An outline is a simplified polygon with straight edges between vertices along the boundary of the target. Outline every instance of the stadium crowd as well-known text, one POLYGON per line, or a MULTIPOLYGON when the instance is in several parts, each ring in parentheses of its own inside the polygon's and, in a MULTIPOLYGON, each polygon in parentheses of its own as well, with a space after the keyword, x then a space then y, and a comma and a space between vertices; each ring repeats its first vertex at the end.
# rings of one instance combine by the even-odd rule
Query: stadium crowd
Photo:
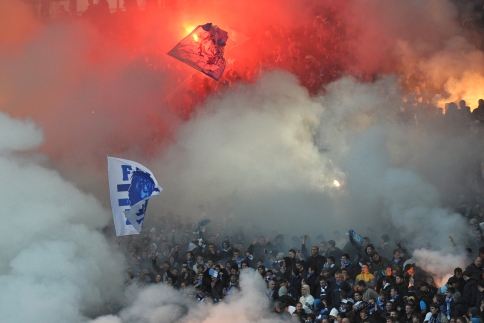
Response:
MULTIPOLYGON (((405 239, 395 242, 389 234, 383 234, 377 238, 363 237, 351 229, 346 235, 334 230, 328 240, 321 234, 312 239, 306 235, 287 238, 280 233, 269 239, 263 236, 249 240, 242 231, 232 235, 224 235, 224 226, 218 225, 213 230, 209 220, 200 221, 196 227, 188 221, 183 225, 180 217, 169 213, 163 217, 143 236, 123 238, 121 247, 125 253, 127 262, 126 285, 142 286, 153 284, 167 284, 199 302, 221 302, 239 288, 239 274, 246 270, 257 270, 260 275, 260 284, 266 285, 266 295, 271 301, 272 310, 286 318, 297 322, 394 323, 445 323, 449 322, 470 323, 482 323, 481 317, 484 313, 484 240, 479 222, 481 218, 479 206, 460 209, 469 222, 469 242, 464 250, 459 250, 469 260, 465 267, 456 267, 442 286, 436 286, 434 278, 415 261, 405 239), (160 227, 173 229, 160 231, 160 227)), ((374 236, 375 232, 368 227, 366 234, 374 236)), ((455 244, 450 236, 448 245, 455 244)))

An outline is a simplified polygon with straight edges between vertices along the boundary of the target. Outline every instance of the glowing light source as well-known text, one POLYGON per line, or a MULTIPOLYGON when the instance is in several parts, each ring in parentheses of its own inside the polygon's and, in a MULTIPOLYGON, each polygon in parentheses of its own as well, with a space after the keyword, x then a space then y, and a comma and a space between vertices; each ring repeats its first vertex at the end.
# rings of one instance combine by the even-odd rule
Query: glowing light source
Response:
POLYGON ((194 33, 193 36, 194 41, 198 41, 198 35, 194 33))
POLYGON ((336 187, 340 187, 341 184, 338 182, 340 181, 334 180, 333 183, 336 187))

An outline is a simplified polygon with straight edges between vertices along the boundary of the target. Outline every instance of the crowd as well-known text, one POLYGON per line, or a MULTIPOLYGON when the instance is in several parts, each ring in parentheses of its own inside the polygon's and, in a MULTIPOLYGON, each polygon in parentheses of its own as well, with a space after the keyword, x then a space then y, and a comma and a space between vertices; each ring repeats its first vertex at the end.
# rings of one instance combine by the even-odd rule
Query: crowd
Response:
MULTIPOLYGON (((468 261, 467 266, 456 267, 442 286, 437 286, 433 277, 416 262, 405 239, 396 242, 392 235, 383 234, 376 239, 372 237, 362 237, 351 229, 346 235, 334 230, 329 240, 320 234, 312 239, 306 235, 287 238, 281 233, 269 239, 263 236, 248 240, 243 231, 225 236, 222 224, 212 228, 209 220, 200 221, 196 227, 187 220, 183 225, 180 217, 169 213, 163 217, 143 236, 126 236, 120 246, 125 253, 127 261, 126 285, 143 286, 153 284, 166 284, 198 302, 222 302, 236 290, 240 290, 239 279, 240 273, 247 270, 257 271, 260 275, 260 284, 264 284, 272 310, 284 318, 298 322, 379 323, 446 323, 450 322, 469 323, 481 323, 484 316, 484 241, 480 224, 481 214, 477 208, 459 210, 469 222, 469 239, 465 249, 460 251, 468 261)), ((374 230, 368 229, 368 235, 375 235, 374 230)), ((451 237, 448 245, 456 244, 451 237)))

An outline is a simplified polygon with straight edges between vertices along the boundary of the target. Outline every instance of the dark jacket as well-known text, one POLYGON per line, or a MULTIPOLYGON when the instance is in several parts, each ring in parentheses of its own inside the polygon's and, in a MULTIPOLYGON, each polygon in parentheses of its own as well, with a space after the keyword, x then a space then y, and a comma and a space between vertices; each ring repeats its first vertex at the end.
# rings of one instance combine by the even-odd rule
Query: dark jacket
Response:
POLYGON ((478 290, 477 288, 478 284, 477 280, 473 277, 470 277, 466 282, 464 286, 463 293, 460 302, 461 303, 469 307, 476 307, 477 296, 478 290))

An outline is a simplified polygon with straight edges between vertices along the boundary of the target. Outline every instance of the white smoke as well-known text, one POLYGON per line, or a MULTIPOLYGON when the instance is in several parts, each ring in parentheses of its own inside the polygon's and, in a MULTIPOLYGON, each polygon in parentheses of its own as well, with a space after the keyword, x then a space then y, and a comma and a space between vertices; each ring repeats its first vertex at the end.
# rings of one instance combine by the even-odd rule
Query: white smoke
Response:
POLYGON ((276 315, 268 312, 269 300, 266 294, 265 285, 259 273, 249 269, 240 274, 240 293, 234 290, 229 297, 225 298, 218 304, 214 305, 210 299, 205 299, 202 303, 197 303, 195 298, 174 289, 163 285, 153 285, 137 291, 133 291, 132 303, 117 315, 111 315, 95 319, 90 323, 126 323, 130 322, 151 323, 161 322, 166 323, 173 322, 181 319, 185 322, 214 322, 218 323, 226 322, 228 318, 235 323, 252 322, 263 323, 278 322, 276 315))
POLYGON ((93 314, 99 311, 105 301, 113 297, 122 278, 122 261, 99 231, 109 221, 109 215, 96 198, 80 190, 60 177, 58 173, 27 160, 26 156, 17 157, 8 151, 35 148, 42 140, 42 132, 32 123, 15 120, 2 113, 0 117, 2 125, 2 138, 13 138, 0 147, 0 164, 2 180, 0 184, 0 202, 2 206, 0 234, 0 283, 0 311, 2 315, 2 322, 19 322, 23 321, 54 322, 81 321, 84 315, 93 314))

